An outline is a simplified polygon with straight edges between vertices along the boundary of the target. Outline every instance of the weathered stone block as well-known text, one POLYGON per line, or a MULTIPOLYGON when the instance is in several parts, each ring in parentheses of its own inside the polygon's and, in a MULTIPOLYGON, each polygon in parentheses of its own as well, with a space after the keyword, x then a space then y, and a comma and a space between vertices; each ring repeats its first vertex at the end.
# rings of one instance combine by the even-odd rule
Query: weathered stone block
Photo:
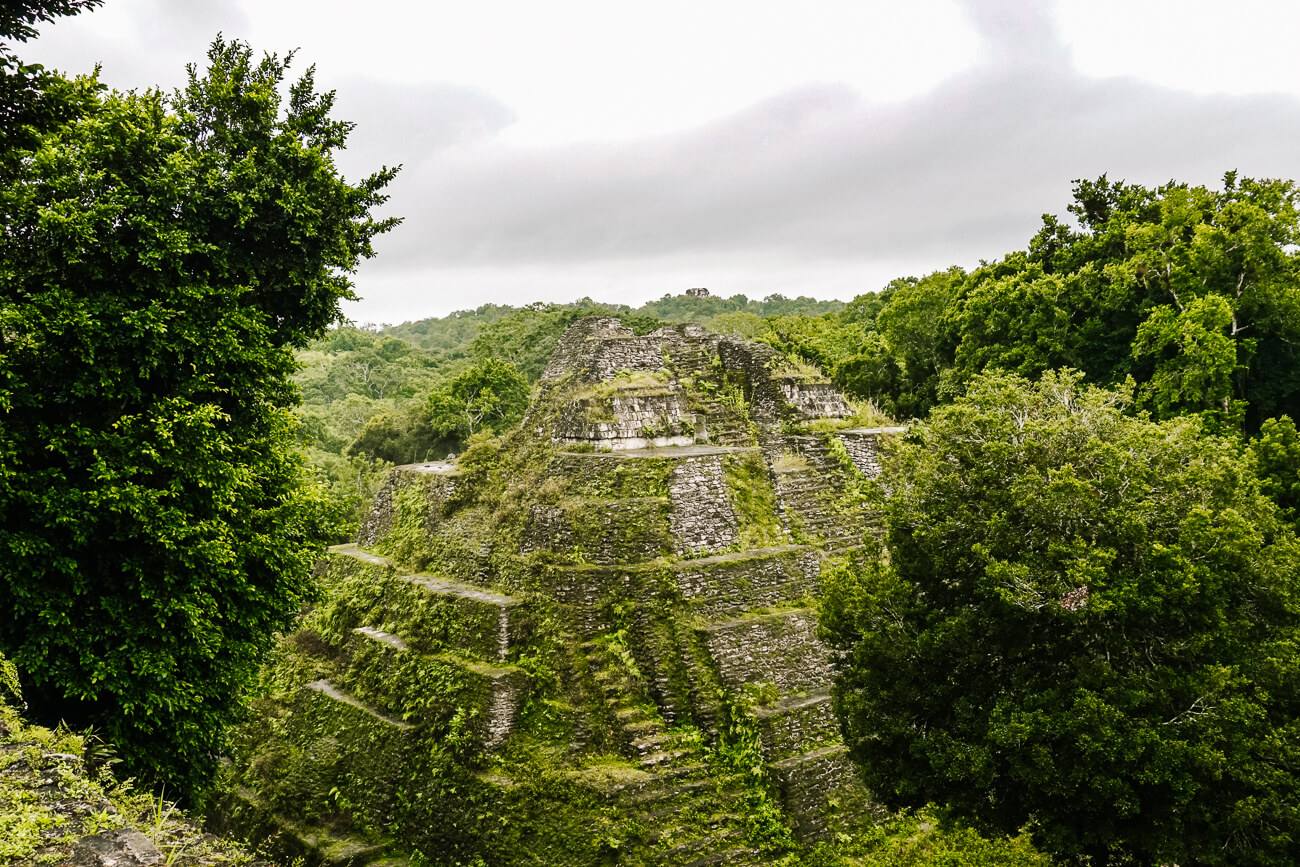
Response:
POLYGON ((784 695, 828 687, 832 679, 828 650, 816 637, 816 616, 812 610, 799 609, 769 615, 742 618, 699 629, 700 635, 723 682, 732 689, 739 690, 746 684, 772 684, 784 695))
POLYGON ((827 382, 810 381, 786 377, 779 380, 780 390, 785 401, 797 415, 807 419, 824 418, 841 418, 851 415, 852 411, 843 397, 833 385, 827 382))
POLYGON ((729 617, 754 609, 768 608, 816 595, 822 555, 816 550, 805 546, 785 546, 780 548, 759 549, 683 562, 673 570, 673 580, 683 596, 709 617, 729 617))
POLYGON ((671 507, 671 529, 677 553, 695 554, 721 551, 735 544, 739 537, 738 518, 729 496, 723 463, 725 455, 711 454, 684 458, 675 468, 669 483, 671 507))
POLYGON ((834 714, 829 692, 819 691, 810 695, 793 697, 755 709, 755 716, 759 723, 759 733, 765 756, 770 761, 782 760, 830 745, 842 743, 839 726, 834 714))
POLYGON ((891 427, 887 428, 845 430, 837 432, 836 437, 845 447, 855 466, 866 476, 873 479, 879 477, 881 470, 880 447, 880 438, 906 433, 907 427, 891 427))
POLYGON ((842 745, 827 747, 775 763, 771 768, 778 784, 787 814, 797 837, 805 843, 831 839, 838 830, 850 830, 873 810, 869 794, 859 778, 848 756, 847 748, 842 745))

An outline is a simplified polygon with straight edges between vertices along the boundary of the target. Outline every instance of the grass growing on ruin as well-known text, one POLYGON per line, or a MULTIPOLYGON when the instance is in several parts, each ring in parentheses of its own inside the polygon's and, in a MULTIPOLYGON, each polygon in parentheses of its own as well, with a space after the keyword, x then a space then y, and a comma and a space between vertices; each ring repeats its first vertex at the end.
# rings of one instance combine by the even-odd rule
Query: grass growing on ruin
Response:
POLYGON ((784 542, 778 517, 776 495, 770 474, 760 454, 754 452, 728 457, 723 463, 726 482, 738 523, 740 550, 778 545, 784 542))

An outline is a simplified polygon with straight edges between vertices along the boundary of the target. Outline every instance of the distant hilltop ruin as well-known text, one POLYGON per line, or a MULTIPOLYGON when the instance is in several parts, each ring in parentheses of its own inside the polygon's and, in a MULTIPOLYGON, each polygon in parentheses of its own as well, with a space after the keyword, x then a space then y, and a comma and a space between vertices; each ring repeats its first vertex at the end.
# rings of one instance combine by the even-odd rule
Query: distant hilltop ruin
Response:
POLYGON ((848 761, 831 708, 829 652, 817 639, 816 601, 822 571, 855 556, 876 528, 861 491, 878 470, 879 443, 893 431, 856 428, 849 404, 823 377, 762 344, 732 340, 688 324, 637 335, 613 318, 592 317, 573 325, 559 342, 522 426, 506 438, 474 440, 458 461, 399 466, 377 498, 357 544, 337 547, 322 565, 323 595, 282 644, 264 676, 265 693, 237 738, 219 812, 238 830, 275 837, 285 849, 334 864, 402 863, 414 854, 430 863, 711 865, 768 863, 776 853, 856 832, 874 812, 848 761))

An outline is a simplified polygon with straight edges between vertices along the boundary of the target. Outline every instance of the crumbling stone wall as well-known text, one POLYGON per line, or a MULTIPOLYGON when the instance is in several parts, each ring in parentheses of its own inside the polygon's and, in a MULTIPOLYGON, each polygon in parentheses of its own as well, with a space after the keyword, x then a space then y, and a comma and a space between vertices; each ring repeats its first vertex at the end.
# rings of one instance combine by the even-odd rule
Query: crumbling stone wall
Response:
POLYGON ((906 427, 891 427, 887 428, 848 430, 841 431, 836 434, 837 439, 844 445, 855 466, 866 476, 873 479, 879 477, 881 470, 880 439, 885 436, 898 435, 906 431, 906 427))
POLYGON ((641 394, 615 394, 605 398, 585 398, 566 405, 560 410, 552 437, 553 441, 566 444, 586 444, 625 449, 691 444, 694 440, 694 414, 679 387, 661 393, 641 394))
POLYGON ((750 416, 760 424, 774 425, 782 419, 786 405, 783 393, 778 383, 772 377, 771 370, 783 361, 783 357, 773 348, 764 344, 724 340, 718 344, 718 353, 725 371, 733 373, 746 384, 746 399, 750 402, 750 416))
POLYGON ((832 384, 823 382, 812 382, 790 377, 782 377, 777 380, 785 402, 791 406, 799 416, 809 419, 824 418, 841 418, 849 416, 852 412, 845 399, 832 384))
POLYGON ((543 374, 543 381, 553 381, 569 375, 576 382, 602 382, 612 378, 620 371, 654 371, 664 366, 664 358, 658 340, 650 336, 638 337, 617 319, 610 317, 589 317, 574 324, 562 336, 543 374))
POLYGON ((759 732, 765 755, 772 761, 780 761, 841 742, 838 725, 834 715, 829 692, 819 691, 809 695, 797 696, 758 708, 755 714, 759 722, 759 732))
POLYGON ((696 554, 722 551, 738 541, 738 519, 729 497, 723 463, 725 454, 712 454, 686 458, 677 465, 670 480, 671 528, 678 554, 696 554))
POLYGON ((836 830, 853 827, 855 821, 878 811, 870 802, 866 791, 858 780, 845 746, 837 745, 775 763, 772 767, 788 815, 795 831, 802 839, 828 839, 836 830))
POLYGON ((377 493, 370 511, 363 521, 358 533, 358 542, 363 545, 374 545, 391 530, 394 511, 394 498, 403 487, 412 484, 423 484, 427 500, 426 525, 431 533, 438 522, 445 504, 454 496, 457 489, 457 474, 453 463, 438 461, 407 466, 402 473, 393 473, 377 493))
POLYGON ((733 690, 740 690, 747 684, 766 684, 774 686, 784 695, 828 686, 832 679, 828 650, 816 637, 816 615, 810 610, 795 610, 776 614, 741 618, 701 628, 700 632, 712 660, 725 684, 733 690))
POLYGON ((822 559, 821 552, 802 546, 789 547, 702 559, 685 563, 672 573, 678 590, 697 607, 700 612, 712 618, 727 619, 752 609, 768 608, 788 600, 814 596, 817 592, 822 559))

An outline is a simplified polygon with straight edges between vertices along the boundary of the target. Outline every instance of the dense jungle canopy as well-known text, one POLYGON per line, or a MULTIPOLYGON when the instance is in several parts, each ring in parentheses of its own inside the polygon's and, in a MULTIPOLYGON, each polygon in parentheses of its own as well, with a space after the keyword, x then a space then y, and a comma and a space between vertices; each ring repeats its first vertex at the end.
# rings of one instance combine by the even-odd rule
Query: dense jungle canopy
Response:
MULTIPOLYGON (((331 118, 333 94, 317 92, 311 70, 291 83, 290 61, 220 39, 178 93, 109 91, 94 75, 70 79, 21 62, 7 43, 0 53, 0 653, 16 665, 33 716, 99 729, 133 773, 191 795, 203 788, 265 651, 312 592, 311 567, 325 542, 346 539, 390 466, 460 452, 516 425, 560 333, 585 315, 614 314, 639 333, 683 321, 770 345, 827 373, 844 392, 913 427, 875 492, 887 524, 881 559, 842 563, 822 609, 842 673, 838 710, 866 776, 891 806, 938 805, 939 814, 996 835, 1028 829, 1042 849, 1069 863, 1289 864, 1299 859, 1300 621, 1295 524, 1300 518, 1300 230, 1294 181, 1224 175, 1221 187, 1079 179, 1061 217, 1048 215, 1025 247, 979 265, 899 279, 846 303, 782 297, 668 295, 637 308, 582 302, 481 308, 390 327, 341 323, 351 271, 393 221, 372 218, 394 169, 348 184, 333 167, 352 125, 331 118)), ((23 43, 38 22, 96 5, 95 0, 24 1, 0 11, 0 38, 23 43)))

